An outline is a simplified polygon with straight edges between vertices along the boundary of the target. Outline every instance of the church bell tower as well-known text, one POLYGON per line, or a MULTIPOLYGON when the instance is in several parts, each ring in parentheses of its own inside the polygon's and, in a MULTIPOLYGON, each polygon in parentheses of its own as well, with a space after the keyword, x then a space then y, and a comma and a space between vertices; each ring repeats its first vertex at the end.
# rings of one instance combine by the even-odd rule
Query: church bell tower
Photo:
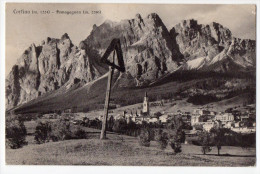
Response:
POLYGON ((149 102, 147 92, 145 92, 145 95, 143 103, 143 114, 148 115, 149 115, 149 102))

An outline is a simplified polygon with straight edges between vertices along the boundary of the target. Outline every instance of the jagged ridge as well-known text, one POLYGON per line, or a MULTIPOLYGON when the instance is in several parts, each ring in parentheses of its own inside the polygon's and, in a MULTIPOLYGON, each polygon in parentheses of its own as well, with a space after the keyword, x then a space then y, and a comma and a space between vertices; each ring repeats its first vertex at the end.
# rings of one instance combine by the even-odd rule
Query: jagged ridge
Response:
POLYGON ((221 71, 221 72, 232 71, 244 71, 251 70, 255 71, 255 41, 251 40, 244 40, 232 37, 231 31, 219 24, 214 22, 208 25, 198 24, 196 20, 184 20, 168 31, 160 18, 157 14, 153 13, 144 18, 138 13, 134 19, 127 20, 123 20, 119 22, 106 21, 99 26, 94 25, 91 34, 77 46, 73 45, 69 37, 66 33, 60 39, 48 38, 39 46, 31 45, 22 55, 6 79, 6 104, 7 108, 11 108, 17 105, 30 101, 47 92, 56 90, 63 86, 70 90, 74 85, 81 86, 100 77, 107 72, 107 67, 98 61, 113 38, 120 38, 127 72, 119 75, 115 83, 115 87, 131 87, 147 85, 175 71, 188 70, 221 71))

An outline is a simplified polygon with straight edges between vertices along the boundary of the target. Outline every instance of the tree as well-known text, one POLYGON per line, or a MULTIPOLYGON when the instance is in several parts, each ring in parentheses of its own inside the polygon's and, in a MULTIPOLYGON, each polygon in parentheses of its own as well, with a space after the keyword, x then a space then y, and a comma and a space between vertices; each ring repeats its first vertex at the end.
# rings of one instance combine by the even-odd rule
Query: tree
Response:
POLYGON ((113 129, 114 132, 123 133, 126 131, 127 127, 127 123, 125 119, 121 118, 116 120, 115 121, 115 122, 112 129, 113 129))
POLYGON ((114 124, 115 120, 113 116, 110 116, 110 117, 107 123, 107 129, 108 131, 112 131, 114 124))
POLYGON ((39 122, 36 127, 35 133, 35 137, 34 138, 37 143, 40 144, 48 142, 51 140, 55 142, 56 141, 71 139, 83 139, 87 138, 87 132, 77 125, 71 125, 69 121, 63 120, 59 120, 55 122, 39 122))
POLYGON ((77 126, 72 126, 71 129, 71 134, 72 132, 71 138, 74 139, 86 139, 87 137, 87 132, 80 127, 81 126, 75 125, 77 126))
POLYGON ((99 129, 99 122, 102 122, 97 119, 93 119, 95 120, 89 120, 87 124, 88 126, 96 129, 99 129))
POLYGON ((185 143, 186 138, 185 133, 184 131, 181 131, 181 143, 185 143))
POLYGON ((201 149, 204 155, 212 150, 211 147, 211 138, 210 133, 209 133, 205 131, 201 132, 198 134, 198 143, 199 141, 202 147, 201 148, 201 149))
POLYGON ((139 137, 139 144, 142 146, 149 147, 150 145, 150 133, 148 129, 142 129, 140 134, 139 137))
POLYGON ((23 121, 19 120, 17 116, 10 116, 6 121, 6 143, 10 148, 15 149, 20 148, 25 145, 27 144, 26 139, 26 137, 27 133, 26 128, 23 121))
POLYGON ((175 116, 167 125, 169 133, 168 134, 169 138, 169 142, 171 146, 175 153, 177 153, 181 152, 181 144, 184 140, 185 142, 185 135, 182 130, 184 124, 183 123, 181 116, 179 115, 180 116, 175 116))
POLYGON ((214 146, 215 144, 218 150, 218 155, 220 155, 220 151, 222 146, 224 145, 225 141, 225 133, 226 133, 229 131, 224 128, 217 128, 215 127, 211 129, 210 132, 211 132, 213 136, 213 140, 214 146))
POLYGON ((135 122, 131 121, 127 124, 127 126, 128 134, 126 135, 135 136, 136 136, 137 133, 135 132, 137 132, 139 128, 135 122))
POLYGON ((244 135, 241 133, 236 133, 235 138, 236 136, 236 145, 238 145, 244 149, 248 148, 249 147, 256 147, 256 135, 255 133, 251 134, 244 134, 244 135))
POLYGON ((164 131, 161 129, 159 129, 159 130, 155 132, 155 138, 154 138, 155 140, 158 144, 160 149, 165 149, 167 147, 168 141, 168 136, 166 132, 162 132, 164 131))
POLYGON ((51 125, 51 137, 53 141, 64 140, 66 140, 72 138, 71 126, 69 121, 65 120, 62 119, 62 120, 57 121, 52 124, 51 125))
POLYGON ((35 133, 35 137, 34 138, 37 143, 40 144, 47 142, 49 142, 49 141, 51 138, 51 123, 49 122, 39 122, 36 127, 35 133))
POLYGON ((141 126, 143 128, 149 128, 149 124, 145 121, 143 119, 141 126))

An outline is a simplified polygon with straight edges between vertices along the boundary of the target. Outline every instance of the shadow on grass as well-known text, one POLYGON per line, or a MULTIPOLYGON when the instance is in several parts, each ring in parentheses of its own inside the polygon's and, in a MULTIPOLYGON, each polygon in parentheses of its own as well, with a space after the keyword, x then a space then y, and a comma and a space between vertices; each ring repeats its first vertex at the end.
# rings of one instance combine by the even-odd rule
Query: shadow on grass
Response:
POLYGON ((226 153, 227 154, 219 154, 221 155, 213 154, 204 154, 206 155, 202 154, 197 154, 195 155, 206 156, 212 156, 227 157, 256 157, 256 155, 234 155, 226 153))

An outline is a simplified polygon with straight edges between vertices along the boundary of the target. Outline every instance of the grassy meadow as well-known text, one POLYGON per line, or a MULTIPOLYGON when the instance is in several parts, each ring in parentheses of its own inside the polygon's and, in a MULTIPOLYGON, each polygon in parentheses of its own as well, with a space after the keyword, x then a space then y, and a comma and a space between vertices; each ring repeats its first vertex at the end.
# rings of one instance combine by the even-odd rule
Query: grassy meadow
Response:
MULTIPOLYGON (((27 136, 28 145, 18 149, 6 149, 6 164, 9 165, 86 165, 109 165, 132 166, 254 166, 256 161, 255 155, 256 153, 255 148, 244 149, 237 147, 224 146, 221 150, 221 156, 217 156, 217 150, 215 146, 209 154, 203 155, 199 146, 184 144, 182 146, 182 152, 178 154, 175 154, 169 145, 164 151, 159 149, 156 142, 152 141, 150 147, 143 147, 139 145, 137 138, 123 135, 108 133, 108 140, 99 140, 99 134, 98 130, 87 128, 89 133, 88 139, 70 140, 55 142, 51 142, 39 145, 34 143, 32 135, 27 136)), ((27 123, 27 126, 33 126, 33 123, 27 123)))

